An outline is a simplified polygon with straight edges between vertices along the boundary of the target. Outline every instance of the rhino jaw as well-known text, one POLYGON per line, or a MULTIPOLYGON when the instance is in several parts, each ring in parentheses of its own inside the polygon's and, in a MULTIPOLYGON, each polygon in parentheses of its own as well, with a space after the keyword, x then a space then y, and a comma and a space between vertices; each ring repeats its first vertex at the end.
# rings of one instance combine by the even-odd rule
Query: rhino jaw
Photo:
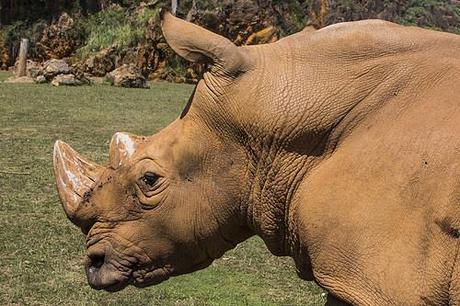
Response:
POLYGON ((63 207, 68 218, 76 225, 82 227, 88 223, 94 214, 82 208, 82 204, 86 195, 90 192, 102 173, 104 168, 83 158, 74 150, 69 145, 59 140, 54 144, 53 162, 57 188, 63 207))

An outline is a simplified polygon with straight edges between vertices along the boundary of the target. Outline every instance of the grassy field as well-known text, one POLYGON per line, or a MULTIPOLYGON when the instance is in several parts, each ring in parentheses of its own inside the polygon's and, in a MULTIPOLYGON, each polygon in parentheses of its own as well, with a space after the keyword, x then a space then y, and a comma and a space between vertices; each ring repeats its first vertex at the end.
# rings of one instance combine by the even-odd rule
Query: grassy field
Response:
MULTIPOLYGON (((103 164, 108 157, 108 142, 115 131, 127 131, 139 134, 152 134, 167 124, 179 114, 193 88, 189 86, 154 82, 150 90, 119 89, 106 86, 53 88, 47 85, 0 84, 0 305, 322 305, 324 301, 319 288, 297 278, 291 260, 287 258, 277 258, 269 254, 260 239, 254 238, 240 245, 205 270, 189 275, 173 278, 158 286, 144 289, 128 288, 124 291, 112 294, 91 290, 87 284, 83 269, 84 249, 84 236, 66 219, 57 197, 52 170, 52 149, 55 139, 62 139, 69 143, 81 153, 103 164)), ((2 73, 0 79, 5 79, 7 75, 2 73)))

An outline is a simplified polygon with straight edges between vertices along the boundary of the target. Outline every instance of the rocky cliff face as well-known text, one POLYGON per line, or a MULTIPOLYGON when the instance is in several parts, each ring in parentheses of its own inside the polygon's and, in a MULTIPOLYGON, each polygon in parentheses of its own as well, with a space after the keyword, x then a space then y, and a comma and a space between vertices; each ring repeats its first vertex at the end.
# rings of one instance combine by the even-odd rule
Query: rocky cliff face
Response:
POLYGON ((367 19, 381 19, 404 24, 409 24, 432 28, 444 31, 453 32, 460 32, 460 2, 456 0, 397 0, 393 1, 379 0, 360 1, 332 0, 313 0, 309 7, 310 22, 317 28, 340 22, 367 19))
MULTIPOLYGON (((34 18, 20 10, 20 6, 30 3, 26 0, 14 1, 0 0, 2 5, 0 9, 1 22, 9 21, 9 25, 3 25, 0 29, 0 68, 5 69, 14 64, 19 38, 23 36, 31 38, 31 47, 30 57, 41 62, 51 59, 60 59, 65 58, 83 73, 98 76, 102 76, 125 64, 135 67, 145 76, 151 79, 159 78, 177 82, 195 82, 204 70, 202 65, 189 65, 174 55, 165 43, 159 29, 158 11, 160 7, 165 6, 171 1, 153 0, 147 2, 133 1, 98 0, 35 1, 35 6, 39 1, 43 5, 54 5, 47 15, 37 9, 37 15, 48 17, 46 21, 33 22, 34 18), (122 5, 127 2, 132 4, 128 7, 122 5), (9 18, 4 16, 9 12, 9 18)), ((402 0, 392 1, 380 0, 360 1, 338 0, 223 0, 183 0, 179 2, 178 16, 201 25, 231 39, 236 45, 247 45, 272 42, 284 36, 300 30, 307 25, 319 28, 339 22, 373 18, 379 18, 405 24, 411 24, 454 32, 460 32, 460 2, 455 0, 446 1, 432 0, 402 0)))

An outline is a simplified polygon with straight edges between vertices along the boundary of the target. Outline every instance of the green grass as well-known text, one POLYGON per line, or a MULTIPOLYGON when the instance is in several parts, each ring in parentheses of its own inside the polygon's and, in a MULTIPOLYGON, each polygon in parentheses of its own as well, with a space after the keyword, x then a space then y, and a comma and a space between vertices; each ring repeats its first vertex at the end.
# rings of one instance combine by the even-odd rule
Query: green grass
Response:
MULTIPOLYGON (((60 206, 55 189, 52 168, 52 149, 55 139, 62 139, 68 142, 83 154, 99 162, 107 160, 109 138, 117 131, 127 131, 139 134, 151 134, 165 126, 178 115, 192 90, 192 86, 161 83, 153 83, 150 90, 120 89, 107 86, 79 87, 52 87, 47 85, 5 84, 0 83, 0 301, 0 305, 319 305, 323 303, 320 289, 312 284, 298 279, 290 259, 274 257, 268 253, 260 239, 254 238, 240 245, 205 270, 188 275, 173 278, 158 286, 144 289, 128 288, 121 292, 113 294, 91 290, 87 284, 83 269, 84 247, 84 236, 66 218, 60 206)), ((0 72, 0 81, 8 76, 0 72)))

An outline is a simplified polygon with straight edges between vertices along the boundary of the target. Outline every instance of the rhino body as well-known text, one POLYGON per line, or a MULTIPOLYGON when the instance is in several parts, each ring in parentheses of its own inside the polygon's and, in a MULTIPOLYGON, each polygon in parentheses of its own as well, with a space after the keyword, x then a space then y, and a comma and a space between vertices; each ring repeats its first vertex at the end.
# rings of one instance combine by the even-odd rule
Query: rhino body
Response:
POLYGON ((458 305, 460 301, 460 268, 458 264, 460 223, 460 36, 403 26, 376 20, 339 24, 316 31, 304 31, 267 45, 236 47, 229 40, 166 13, 162 22, 163 32, 168 43, 179 55, 190 61, 209 63, 209 69, 197 86, 186 108, 177 120, 155 135, 146 138, 118 132, 111 141, 109 165, 103 167, 87 161, 60 140, 55 144, 54 161, 58 189, 66 214, 87 236, 88 258, 86 268, 89 283, 93 288, 115 291, 131 285, 143 287, 159 283, 170 277, 202 269, 248 237, 260 235, 273 255, 293 257, 301 278, 317 282, 331 294, 328 303, 338 302, 360 305, 458 305))

